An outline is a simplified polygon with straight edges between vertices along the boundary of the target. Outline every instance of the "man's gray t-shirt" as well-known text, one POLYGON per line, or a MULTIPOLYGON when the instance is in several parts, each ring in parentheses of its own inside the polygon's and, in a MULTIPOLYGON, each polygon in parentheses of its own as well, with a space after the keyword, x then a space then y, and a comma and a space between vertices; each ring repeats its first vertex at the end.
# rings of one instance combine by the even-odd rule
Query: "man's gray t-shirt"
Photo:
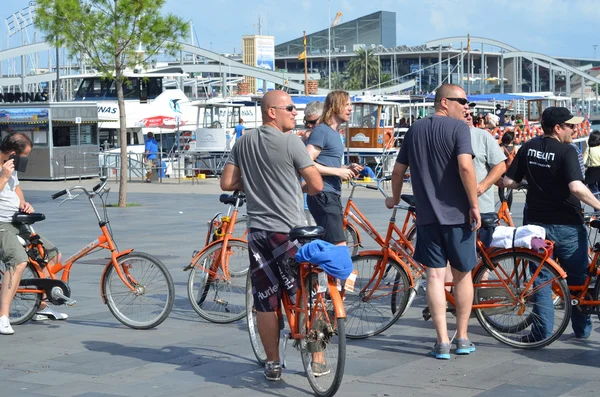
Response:
POLYGON ((12 218, 15 213, 19 211, 20 204, 20 200, 15 190, 19 183, 17 172, 13 172, 13 174, 5 185, 3 189, 0 193, 0 222, 12 222, 12 218))
POLYGON ((396 162, 410 166, 411 182, 417 206, 417 225, 425 225, 437 223, 441 225, 458 225, 468 223, 470 206, 458 169, 458 156, 462 154, 473 154, 471 143, 469 128, 464 121, 454 119, 450 117, 436 115, 416 121, 407 132, 404 139, 396 162))
POLYGON ((314 165, 301 139, 296 135, 282 132, 274 127, 262 126, 257 129, 247 130, 232 148, 227 162, 240 168, 248 206, 247 211, 249 218, 248 227, 266 231, 287 233, 295 226, 305 225, 304 205, 298 170, 314 165))
MULTIPOLYGON (((488 174, 493 167, 506 160, 506 156, 496 140, 494 139, 488 131, 473 127, 470 128, 472 148, 475 156, 474 163, 477 183, 480 183, 488 174)), ((488 213, 495 212, 494 190, 494 184, 487 191, 478 197, 479 209, 481 213, 488 213)))
MULTIPOLYGON (((324 124, 318 124, 312 131, 305 145, 314 145, 322 150, 315 160, 319 164, 329 167, 337 168, 341 168, 342 164, 342 160, 344 153, 344 146, 339 133, 328 125, 324 124)), ((332 192, 341 195, 341 190, 342 182, 340 177, 336 176, 323 176, 323 191, 328 192, 332 192)))

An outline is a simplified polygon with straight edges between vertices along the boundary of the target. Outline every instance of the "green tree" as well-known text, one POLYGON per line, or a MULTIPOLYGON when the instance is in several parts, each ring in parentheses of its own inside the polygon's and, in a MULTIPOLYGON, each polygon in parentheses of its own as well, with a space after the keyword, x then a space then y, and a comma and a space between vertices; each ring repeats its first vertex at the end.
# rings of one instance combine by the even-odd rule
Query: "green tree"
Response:
POLYGON ((37 28, 45 34, 45 39, 53 45, 67 48, 70 53, 86 58, 90 64, 108 78, 115 80, 120 120, 120 144, 121 148, 120 159, 121 165, 118 206, 126 207, 128 167, 125 101, 123 95, 123 85, 126 81, 125 70, 143 64, 160 50, 173 54, 179 47, 175 42, 186 33, 186 24, 182 19, 171 14, 161 15, 160 11, 166 0, 37 0, 38 5, 34 22, 37 28), (134 52, 138 45, 145 49, 145 59, 140 59, 139 53, 134 52))
POLYGON ((347 73, 350 79, 355 79, 354 84, 358 83, 362 84, 357 89, 368 89, 368 87, 378 83, 378 77, 380 65, 379 57, 375 56, 372 49, 365 49, 361 48, 355 52, 357 56, 348 63, 347 73))

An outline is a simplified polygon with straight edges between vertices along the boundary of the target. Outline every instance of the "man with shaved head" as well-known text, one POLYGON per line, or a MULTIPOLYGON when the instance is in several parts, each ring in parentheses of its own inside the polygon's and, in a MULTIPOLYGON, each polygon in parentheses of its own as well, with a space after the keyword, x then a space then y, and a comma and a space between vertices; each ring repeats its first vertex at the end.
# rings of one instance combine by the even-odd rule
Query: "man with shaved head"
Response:
POLYGON ((278 348, 279 328, 277 313, 283 290, 294 300, 297 287, 294 273, 289 270, 297 249, 295 243, 289 240, 288 233, 294 226, 305 225, 304 206, 299 175, 305 180, 304 190, 312 197, 322 190, 323 182, 300 137, 287 133, 295 127, 296 108, 289 95, 284 91, 274 90, 264 95, 261 105, 263 126, 246 131, 232 148, 220 182, 221 188, 226 191, 241 190, 245 192, 248 205, 248 239, 251 279, 259 333, 267 356, 264 374, 268 380, 275 381, 281 379, 281 367, 278 348))
POLYGON ((417 239, 414 258, 426 267, 427 285, 427 299, 437 336, 437 340, 431 353, 438 359, 450 359, 451 347, 446 324, 445 273, 449 261, 455 283, 454 292, 457 322, 456 354, 471 354, 476 348, 468 339, 467 330, 473 298, 471 271, 476 264, 475 231, 481 223, 477 197, 477 185, 473 161, 473 153, 469 129, 464 120, 469 107, 465 92, 460 86, 445 84, 438 89, 435 98, 435 115, 416 121, 406 133, 392 176, 392 197, 386 199, 386 207, 392 208, 399 203, 405 173, 410 165, 411 180, 417 211, 417 239))

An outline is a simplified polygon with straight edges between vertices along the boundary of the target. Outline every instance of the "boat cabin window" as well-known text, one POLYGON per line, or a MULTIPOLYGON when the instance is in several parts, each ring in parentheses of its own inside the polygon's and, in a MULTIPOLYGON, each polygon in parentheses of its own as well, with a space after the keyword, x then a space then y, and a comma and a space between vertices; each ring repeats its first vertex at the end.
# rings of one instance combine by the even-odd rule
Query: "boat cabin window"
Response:
POLYGON ((381 111, 382 113, 381 114, 380 127, 393 127, 393 110, 391 106, 383 106, 381 111))
POLYGON ((371 104, 353 104, 353 110, 351 116, 351 125, 355 127, 364 128, 375 128, 377 120, 377 105, 371 104))
POLYGON ((542 109, 542 100, 529 100, 531 101, 527 101, 528 110, 528 114, 527 119, 530 121, 538 121, 541 119, 542 109))
MULTIPOLYGON (((98 133, 99 144, 103 149, 106 141, 109 149, 114 148, 119 146, 119 135, 120 131, 117 129, 101 129, 98 133)), ((137 145, 141 144, 139 134, 140 136, 141 132, 134 132, 133 134, 128 130, 127 137, 128 145, 137 145)))
POLYGON ((240 115, 240 107, 216 107, 213 106, 204 108, 204 114, 202 120, 202 128, 235 128, 239 121, 240 115))
MULTIPOLYGON (((160 95, 163 91, 163 84, 162 77, 129 77, 127 82, 123 84, 124 99, 153 99, 160 95)), ((98 77, 83 78, 75 95, 75 99, 94 98, 117 98, 116 87, 114 80, 98 77)))

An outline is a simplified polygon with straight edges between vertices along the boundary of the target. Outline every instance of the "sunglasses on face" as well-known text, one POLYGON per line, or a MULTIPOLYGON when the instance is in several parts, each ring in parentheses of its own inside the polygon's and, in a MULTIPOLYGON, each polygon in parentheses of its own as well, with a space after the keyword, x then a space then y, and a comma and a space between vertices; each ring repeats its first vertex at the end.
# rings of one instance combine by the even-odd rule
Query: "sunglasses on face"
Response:
POLYGON ((292 112, 292 111, 296 110, 296 109, 295 105, 291 104, 292 105, 280 106, 271 106, 270 108, 280 109, 284 109, 288 112, 292 112))
POLYGON ((304 122, 305 126, 312 126, 316 125, 316 124, 318 120, 319 119, 313 120, 306 120, 305 118, 304 122))
POLYGON ((468 99, 464 98, 445 98, 446 100, 458 102, 460 104, 464 106, 465 105, 469 103, 468 99))

